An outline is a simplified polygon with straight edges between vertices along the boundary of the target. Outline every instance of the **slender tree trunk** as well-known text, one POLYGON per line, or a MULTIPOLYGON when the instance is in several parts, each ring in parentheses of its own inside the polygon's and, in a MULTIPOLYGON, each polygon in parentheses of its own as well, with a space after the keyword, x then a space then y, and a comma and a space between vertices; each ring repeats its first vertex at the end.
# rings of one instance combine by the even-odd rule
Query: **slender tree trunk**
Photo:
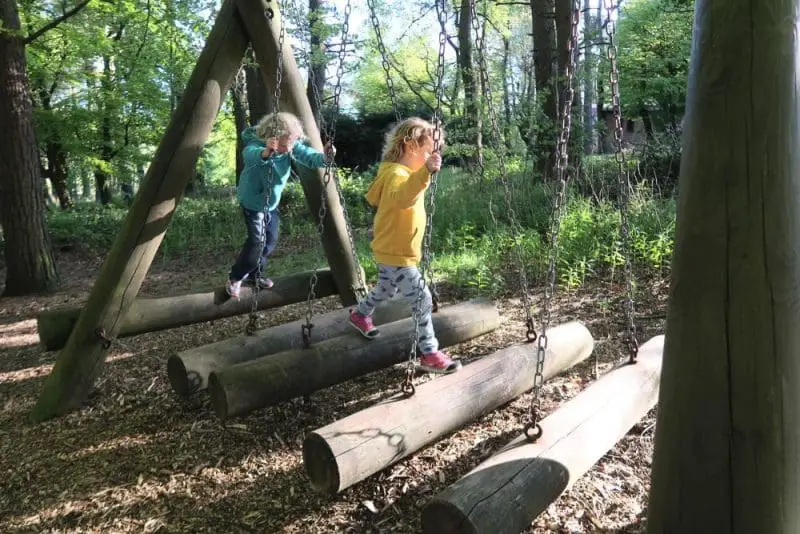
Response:
POLYGON ((238 186, 240 176, 244 167, 242 154, 243 146, 242 138, 240 134, 247 126, 246 98, 244 74, 244 70, 240 69, 235 79, 230 92, 232 99, 236 132, 236 174, 235 181, 238 186))
POLYGON ((537 170, 546 180, 552 173, 553 160, 555 153, 556 140, 554 127, 557 123, 558 111, 558 106, 555 70, 556 64, 556 41, 555 8, 554 0, 530 0, 533 18, 534 67, 536 92, 541 101, 541 109, 544 116, 538 121, 539 125, 535 153, 538 157, 537 162, 537 170))
POLYGON ((599 18, 593 15, 590 0, 584 0, 584 38, 585 48, 583 84, 584 88, 583 110, 584 118, 584 153, 593 155, 598 150, 596 97, 597 77, 597 58, 593 44, 599 34, 599 18))
POLYGON ((272 104, 272 96, 265 83, 258 64, 252 51, 252 49, 248 54, 245 70, 246 76, 247 100, 249 111, 249 120, 251 125, 255 125, 263 116, 270 112, 272 104))
MULTIPOLYGON (((472 0, 461 0, 458 24, 458 36, 459 50, 458 59, 460 72, 464 90, 464 114, 468 130, 468 138, 480 151, 481 135, 477 90, 476 74, 472 54, 473 43, 472 32, 472 15, 470 7, 472 0)), ((475 158, 480 158, 479 150, 475 158)))
POLYGON ((46 143, 45 150, 48 162, 48 174, 58 200, 60 208, 64 210, 72 208, 73 204, 69 194, 68 179, 67 156, 61 143, 57 141, 52 140, 46 143))
POLYGON ((101 80, 101 117, 100 134, 99 159, 103 164, 95 168, 94 174, 95 178, 96 198, 102 205, 109 205, 112 199, 110 187, 110 176, 108 171, 113 157, 113 150, 111 134, 111 122, 109 101, 112 97, 111 64, 111 57, 104 54, 103 61, 104 70, 101 80))
POLYGON ((20 35, 20 22, 15 0, 0 0, 0 117, 4 132, 4 139, 0 146, 0 224, 3 230, 5 258, 7 269, 4 296, 23 295, 55 289, 58 283, 57 269, 50 247, 46 225, 45 204, 41 186, 40 161, 33 126, 32 101, 27 77, 24 44, 20 35))
POLYGON ((511 124, 511 112, 510 89, 510 85, 514 82, 509 69, 510 47, 510 38, 504 34, 503 39, 502 75, 503 83, 503 106, 504 128, 507 132, 511 124))
POLYGON ((325 0, 309 0, 308 9, 309 9, 308 18, 310 33, 309 74, 306 92, 316 124, 321 127, 320 119, 322 111, 326 78, 327 57, 323 40, 321 38, 323 21, 322 10, 325 0))

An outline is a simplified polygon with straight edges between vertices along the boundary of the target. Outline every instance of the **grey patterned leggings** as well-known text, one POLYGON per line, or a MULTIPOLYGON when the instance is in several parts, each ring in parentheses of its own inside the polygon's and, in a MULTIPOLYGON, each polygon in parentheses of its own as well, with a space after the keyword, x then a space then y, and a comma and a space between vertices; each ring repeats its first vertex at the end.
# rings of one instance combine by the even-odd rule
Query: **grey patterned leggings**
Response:
POLYGON ((412 299, 412 309, 419 314, 419 337, 418 341, 420 350, 423 354, 438 351, 438 342, 434 332, 431 315, 432 311, 432 297, 427 285, 424 286, 422 299, 420 303, 421 311, 416 309, 418 294, 418 285, 422 276, 417 267, 398 267, 379 265, 378 282, 365 299, 359 303, 357 311, 362 315, 370 316, 380 303, 391 298, 399 291, 404 298, 412 299))

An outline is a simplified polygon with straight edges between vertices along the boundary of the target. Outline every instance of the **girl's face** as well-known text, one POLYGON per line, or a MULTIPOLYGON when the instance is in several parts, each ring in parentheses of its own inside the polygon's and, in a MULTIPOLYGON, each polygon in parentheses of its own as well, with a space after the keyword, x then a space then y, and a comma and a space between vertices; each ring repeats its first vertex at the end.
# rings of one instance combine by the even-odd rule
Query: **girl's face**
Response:
POLYGON ((427 137, 418 145, 413 142, 409 142, 405 143, 404 151, 408 156, 410 165, 408 166, 415 171, 422 167, 433 152, 434 146, 432 138, 427 137))
POLYGON ((281 154, 291 152, 293 148, 299 137, 297 134, 291 134, 278 137, 278 143, 277 152, 281 154))

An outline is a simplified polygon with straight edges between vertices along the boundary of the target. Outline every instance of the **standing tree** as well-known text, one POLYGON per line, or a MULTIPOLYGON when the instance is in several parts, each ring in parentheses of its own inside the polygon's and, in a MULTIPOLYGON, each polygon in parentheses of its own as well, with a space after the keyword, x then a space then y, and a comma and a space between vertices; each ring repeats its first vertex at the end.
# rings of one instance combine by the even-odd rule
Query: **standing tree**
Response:
POLYGON ((0 121, 6 134, 4 141, 0 144, 0 222, 3 228, 5 257, 7 267, 5 295, 10 296, 52 290, 58 285, 58 276, 47 233, 40 160, 33 127, 32 103, 26 68, 25 45, 74 14, 89 2, 84 2, 25 38, 22 33, 16 0, 0 0, 0 121))
POLYGON ((800 357, 800 273, 798 201, 800 197, 800 151, 796 150, 800 133, 800 95, 798 91, 797 28, 800 23, 800 0, 696 0, 676 235, 659 404, 647 532, 654 534, 746 533, 785 534, 800 532, 800 357))

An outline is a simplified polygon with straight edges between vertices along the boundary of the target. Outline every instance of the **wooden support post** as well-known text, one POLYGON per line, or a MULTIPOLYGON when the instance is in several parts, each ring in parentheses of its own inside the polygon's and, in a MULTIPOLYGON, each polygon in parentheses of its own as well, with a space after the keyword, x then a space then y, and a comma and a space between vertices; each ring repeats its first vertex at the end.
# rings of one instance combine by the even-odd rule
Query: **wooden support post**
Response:
POLYGON ((32 413, 33 420, 44 420, 77 408, 85 399, 95 379, 102 371, 108 345, 102 338, 115 339, 129 308, 135 299, 181 197, 218 112, 241 62, 248 42, 231 0, 225 0, 180 102, 165 132, 146 175, 110 252, 102 267, 86 305, 66 345, 60 354, 32 413))
MULTIPOLYGON (((118 333, 118 337, 125 337, 248 313, 252 310, 253 291, 245 285, 240 299, 232 299, 222 287, 216 289, 186 294, 154 298, 138 298, 131 304, 118 333)), ((311 272, 303 272, 273 279, 274 285, 271 289, 260 291, 257 306, 259 310, 276 308, 306 300, 311 272)), ((38 316, 37 325, 41 344, 49 351, 64 347, 83 308, 68 308, 66 309, 45 311, 38 316)), ((332 276, 328 269, 319 270, 319 279, 316 296, 320 298, 336 294, 332 276)))
MULTIPOLYGON (((237 364, 284 351, 303 348, 301 325, 305 324, 305 319, 299 320, 260 330, 251 336, 243 335, 202 346, 189 349, 170 356, 167 363, 168 375, 174 391, 178 394, 184 396, 207 388, 210 373, 237 364)), ((340 309, 313 317, 312 343, 334 338, 352 331, 347 314, 349 309, 340 309)), ((395 298, 378 306, 373 315, 373 321, 377 326, 400 320, 411 315, 411 306, 406 299, 395 298)))
POLYGON ((533 444, 522 435, 446 489, 425 506, 422 513, 423 532, 427 534, 517 534, 529 528, 533 520, 590 468, 609 450, 656 404, 662 358, 663 336, 659 336, 642 345, 637 364, 625 364, 611 371, 541 421, 543 436, 533 444))
MULTIPOLYGON (((354 255, 350 241, 343 209, 333 182, 325 183, 323 169, 308 169, 298 164, 298 171, 312 218, 317 221, 322 204, 321 197, 324 189, 327 199, 327 208, 324 220, 324 229, 321 237, 323 248, 344 305, 356 304, 358 294, 362 289, 358 277, 360 266, 354 255)), ((244 23, 252 40, 253 49, 268 87, 275 89, 277 79, 277 60, 278 56, 281 14, 277 3, 264 0, 235 0, 244 23), (268 12, 273 12, 273 17, 269 19, 268 12)), ((301 121, 311 145, 318 150, 323 151, 323 144, 306 93, 306 87, 296 65, 290 37, 287 32, 284 37, 282 58, 283 62, 280 109, 295 114, 301 121)))
MULTIPOLYGON (((393 398, 340 420, 308 434, 304 442, 303 455, 306 471, 315 490, 331 493, 339 492, 361 481, 486 413, 510 401, 533 387, 536 365, 536 343, 508 347, 469 365, 458 372, 421 385, 410 399, 393 398)), ((547 380, 587 358, 593 352, 594 342, 589 331, 581 323, 571 322, 548 330, 548 345, 543 376, 547 380)))
MULTIPOLYGON (((413 319, 407 318, 383 326, 377 339, 368 340, 356 332, 319 342, 304 350, 291 350, 225 368, 210 374, 208 387, 212 406, 220 419, 242 415, 258 409, 300 396, 407 361, 413 329, 413 319)), ((490 302, 475 300, 443 308, 433 315, 434 327, 441 347, 451 346, 492 331, 500 325, 500 318, 495 306, 490 302)))
POLYGON ((658 411, 647 526, 650 533, 733 533, 783 534, 800 532, 800 289, 800 71, 798 33, 800 26, 800 0, 695 0, 694 31, 683 138, 675 246, 667 320, 663 377, 658 411))

